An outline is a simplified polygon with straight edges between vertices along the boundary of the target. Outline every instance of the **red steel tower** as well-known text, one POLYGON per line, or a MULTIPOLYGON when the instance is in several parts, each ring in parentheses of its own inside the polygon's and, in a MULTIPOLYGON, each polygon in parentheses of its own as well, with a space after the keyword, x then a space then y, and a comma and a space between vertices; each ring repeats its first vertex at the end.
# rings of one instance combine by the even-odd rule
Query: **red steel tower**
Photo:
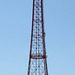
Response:
POLYGON ((32 23, 32 27, 31 38, 30 51, 29 60, 28 71, 28 75, 48 75, 47 64, 46 57, 47 59, 46 53, 45 42, 45 38, 44 25, 43 10, 43 0, 33 0, 33 8, 32 23))

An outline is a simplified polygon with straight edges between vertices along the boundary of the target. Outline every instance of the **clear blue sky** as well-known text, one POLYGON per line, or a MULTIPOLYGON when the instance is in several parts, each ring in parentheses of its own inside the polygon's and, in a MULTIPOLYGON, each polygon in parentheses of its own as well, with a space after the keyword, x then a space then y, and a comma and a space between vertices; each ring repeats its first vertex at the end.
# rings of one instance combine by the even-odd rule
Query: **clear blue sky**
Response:
MULTIPOLYGON (((0 75, 27 75, 28 64, 30 47, 30 37, 31 33, 32 15, 32 0, 0 0, 0 75)), ((75 75, 75 0, 44 0, 44 14, 46 38, 46 45, 47 53, 48 59, 47 57, 48 69, 49 75, 75 75)))

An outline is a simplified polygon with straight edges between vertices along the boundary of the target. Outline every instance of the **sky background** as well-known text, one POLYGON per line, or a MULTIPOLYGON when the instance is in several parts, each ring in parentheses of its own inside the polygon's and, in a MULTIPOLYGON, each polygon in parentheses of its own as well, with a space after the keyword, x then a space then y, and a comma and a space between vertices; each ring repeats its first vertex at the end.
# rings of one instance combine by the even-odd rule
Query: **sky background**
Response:
MULTIPOLYGON (((31 31, 32 19, 32 1, 34 0, 0 0, 0 75, 27 75, 28 65, 29 60, 30 42, 31 31)), ((48 69, 49 75, 75 75, 75 0, 44 0, 44 20, 46 36, 46 50, 48 58, 47 57, 48 69)))

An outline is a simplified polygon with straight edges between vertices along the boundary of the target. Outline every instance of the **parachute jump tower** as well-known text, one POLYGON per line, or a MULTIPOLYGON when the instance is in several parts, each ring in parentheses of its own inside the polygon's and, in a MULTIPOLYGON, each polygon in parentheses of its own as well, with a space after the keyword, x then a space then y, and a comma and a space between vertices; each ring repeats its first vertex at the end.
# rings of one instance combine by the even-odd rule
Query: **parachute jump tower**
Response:
POLYGON ((43 10, 43 0, 33 0, 33 7, 32 20, 32 24, 31 39, 30 50, 29 61, 28 70, 28 74, 26 75, 48 75, 47 62, 46 50, 45 43, 45 38, 44 25, 43 10))

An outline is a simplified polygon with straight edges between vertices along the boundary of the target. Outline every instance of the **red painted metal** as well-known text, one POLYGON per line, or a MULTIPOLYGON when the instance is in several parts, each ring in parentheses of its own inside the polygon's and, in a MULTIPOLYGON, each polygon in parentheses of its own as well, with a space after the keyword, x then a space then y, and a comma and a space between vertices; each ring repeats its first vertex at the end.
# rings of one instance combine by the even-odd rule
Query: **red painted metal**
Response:
POLYGON ((47 61, 46 57, 47 59, 46 53, 45 42, 45 38, 44 25, 43 10, 43 0, 33 0, 33 10, 32 21, 32 25, 31 40, 30 51, 29 60, 28 71, 28 75, 48 75, 47 64, 47 62, 46 59, 47 61))

